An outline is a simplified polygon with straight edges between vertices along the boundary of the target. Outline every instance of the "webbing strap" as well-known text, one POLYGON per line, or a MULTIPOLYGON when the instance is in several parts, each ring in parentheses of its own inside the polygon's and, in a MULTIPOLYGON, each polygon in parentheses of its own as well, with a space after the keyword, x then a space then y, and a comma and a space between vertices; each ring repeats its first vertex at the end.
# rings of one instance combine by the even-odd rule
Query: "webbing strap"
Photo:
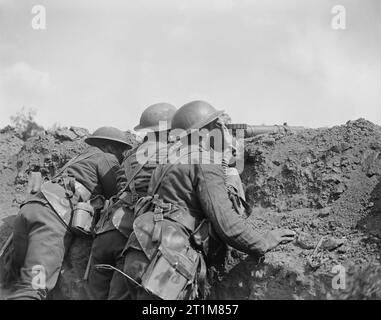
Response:
MULTIPOLYGON (((148 162, 149 158, 148 157, 144 163, 139 163, 130 177, 127 181, 126 185, 123 191, 124 191, 128 188, 132 181, 135 177, 142 169, 147 162, 148 162)), ((125 160, 125 163, 127 163, 127 160, 131 158, 134 155, 136 155, 136 151, 135 153, 131 153, 125 160)), ((127 168, 125 168, 125 171, 127 171, 127 168)), ((126 167, 125 164, 124 166, 126 167)))
POLYGON ((175 164, 177 164, 184 158, 188 156, 193 153, 199 152, 200 151, 192 150, 178 158, 173 164, 167 166, 163 171, 156 183, 153 187, 151 191, 151 195, 154 195, 157 191, 160 186, 163 179, 168 172, 173 168, 175 164))
POLYGON ((88 153, 83 153, 78 155, 74 157, 70 160, 56 173, 52 179, 54 179, 56 178, 65 171, 68 167, 72 165, 88 158, 98 153, 99 152, 93 151, 88 153))
MULTIPOLYGON (((163 211, 159 206, 157 212, 154 212, 154 228, 152 234, 152 242, 158 242, 161 238, 162 226, 162 222, 164 218, 163 211)), ((156 193, 165 175, 178 163, 185 157, 191 155, 189 154, 197 152, 195 151, 190 151, 177 159, 174 163, 165 167, 162 173, 154 186, 151 191, 151 196, 152 194, 155 198, 155 193, 156 193)))
MULTIPOLYGON (((150 160, 156 156, 158 154, 155 152, 149 157, 147 157, 143 163, 139 163, 137 167, 136 167, 134 171, 128 180, 124 189, 124 191, 128 188, 136 176, 143 168, 149 161, 150 160)), ((136 153, 132 153, 126 160, 133 156, 135 154, 136 156, 136 153)), ((160 148, 163 149, 165 148, 160 148)), ((160 155, 160 152, 159 153, 160 155)))
MULTIPOLYGON (((205 298, 206 294, 207 274, 207 267, 204 259, 202 255, 203 254, 200 254, 199 259, 199 267, 197 279, 198 284, 200 288, 201 296, 201 298, 205 298)), ((195 292, 196 297, 198 296, 198 292, 195 292)))
MULTIPOLYGON (((132 182, 138 173, 142 170, 144 166, 148 161, 148 159, 142 164, 138 164, 138 165, 135 169, 135 170, 132 174, 128 180, 124 189, 122 190, 125 191, 126 191, 128 187, 132 193, 134 191, 136 192, 135 190, 131 190, 131 188, 130 186, 132 182)), ((135 189, 134 187, 133 189, 135 189)))

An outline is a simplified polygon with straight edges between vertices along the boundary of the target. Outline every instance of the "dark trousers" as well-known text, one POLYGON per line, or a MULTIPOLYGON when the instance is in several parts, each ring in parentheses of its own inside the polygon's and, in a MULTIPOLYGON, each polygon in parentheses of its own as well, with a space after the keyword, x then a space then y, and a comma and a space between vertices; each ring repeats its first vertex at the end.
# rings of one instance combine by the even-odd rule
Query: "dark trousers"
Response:
POLYGON ((55 286, 57 282, 66 250, 70 244, 72 236, 65 225, 59 219, 55 212, 49 205, 36 202, 31 202, 24 205, 20 210, 14 224, 13 241, 14 250, 13 263, 14 268, 20 272, 14 287, 14 291, 7 299, 14 300, 24 299, 31 300, 36 300, 45 299, 47 295, 55 286))
POLYGON ((124 276, 118 272, 110 270, 95 268, 95 264, 109 264, 123 271, 124 260, 122 254, 124 248, 128 239, 120 232, 115 229, 97 235, 94 240, 91 252, 91 263, 88 281, 88 290, 91 299, 100 300, 126 300, 126 291, 124 276))
MULTIPOLYGON (((137 282, 140 283, 146 269, 150 262, 144 252, 133 248, 128 248, 125 253, 124 266, 123 271, 137 282)), ((137 286, 130 281, 124 278, 126 290, 126 299, 131 300, 156 300, 156 297, 148 293, 143 289, 137 286)))

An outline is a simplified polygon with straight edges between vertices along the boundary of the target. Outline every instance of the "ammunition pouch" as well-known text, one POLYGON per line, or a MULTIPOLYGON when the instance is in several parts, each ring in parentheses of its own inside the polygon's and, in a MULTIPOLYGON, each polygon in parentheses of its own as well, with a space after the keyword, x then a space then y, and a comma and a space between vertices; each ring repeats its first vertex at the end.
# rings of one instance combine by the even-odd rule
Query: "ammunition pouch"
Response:
POLYGON ((43 183, 41 187, 41 192, 46 199, 54 210, 63 223, 67 226, 70 226, 73 208, 72 206, 71 199, 73 197, 73 193, 69 193, 66 189, 59 184, 51 181, 43 183))
POLYGON ((81 184, 72 178, 61 178, 46 182, 41 185, 41 193, 51 206, 60 219, 73 233, 81 235, 90 235, 93 224, 94 216, 94 209, 90 202, 91 193, 81 184))
POLYGON ((206 276, 206 268, 204 258, 208 246, 209 228, 208 224, 203 222, 195 229, 196 219, 186 210, 170 203, 165 203, 160 200, 157 195, 141 198, 135 208, 135 213, 137 215, 133 224, 133 228, 136 239, 147 257, 151 261, 142 279, 142 285, 148 290, 163 299, 193 299, 197 296, 198 286, 204 283, 206 276), (152 211, 143 212, 148 209, 152 211))
POLYGON ((135 217, 134 210, 134 205, 138 200, 138 194, 129 192, 125 190, 119 197, 117 203, 109 209, 112 210, 112 223, 116 229, 120 231, 124 236, 129 237, 133 230, 133 222, 135 217))
POLYGON ((142 278, 142 285, 144 288, 158 297, 165 300, 183 300, 189 298, 194 294, 193 292, 199 261, 202 257, 192 247, 188 247, 187 251, 170 248, 160 245, 155 255, 148 266, 142 278))
POLYGON ((143 248, 147 248, 146 256, 151 257, 149 242, 159 243, 162 238, 162 230, 164 221, 176 222, 178 224, 189 234, 188 238, 192 246, 201 252, 206 256, 208 253, 209 241, 210 237, 215 237, 212 226, 207 219, 202 220, 196 227, 196 218, 191 215, 187 210, 174 204, 161 202, 157 195, 140 198, 135 207, 135 219, 134 228, 135 234, 143 248))
POLYGON ((97 234, 103 233, 108 231, 116 229, 120 231, 127 239, 133 230, 134 210, 134 206, 139 198, 139 193, 132 193, 128 191, 124 191, 119 195, 115 196, 111 198, 108 205, 104 209, 101 213, 102 215, 97 225, 96 230, 97 234))

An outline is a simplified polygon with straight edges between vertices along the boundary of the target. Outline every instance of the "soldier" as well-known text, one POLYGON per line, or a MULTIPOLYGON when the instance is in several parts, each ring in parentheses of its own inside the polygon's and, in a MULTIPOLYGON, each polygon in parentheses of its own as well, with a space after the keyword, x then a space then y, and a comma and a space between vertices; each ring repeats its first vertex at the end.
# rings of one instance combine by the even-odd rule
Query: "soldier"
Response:
POLYGON ((243 156, 242 150, 243 146, 242 140, 236 138, 231 135, 226 126, 226 124, 231 124, 231 119, 229 115, 224 112, 220 117, 220 125, 224 138, 225 145, 223 147, 222 168, 223 166, 225 177, 225 185, 226 185, 229 197, 233 204, 233 206, 237 213, 242 215, 246 212, 246 215, 251 215, 252 210, 246 200, 245 194, 243 186, 238 169, 237 170, 238 151, 241 151, 239 156, 243 156))
POLYGON ((199 129, 223 131, 219 117, 222 113, 204 101, 193 101, 180 108, 175 114, 172 120, 172 128, 185 130, 177 144, 173 146, 174 153, 169 153, 170 164, 158 166, 152 177, 149 190, 149 195, 138 202, 135 208, 136 217, 133 226, 134 230, 130 237, 125 250, 125 262, 123 271, 126 277, 128 299, 150 299, 158 297, 162 299, 193 299, 197 297, 205 280, 206 272, 205 260, 208 255, 208 240, 214 234, 222 241, 235 248, 248 254, 263 254, 284 242, 293 240, 295 233, 289 230, 274 230, 261 235, 238 214, 234 210, 224 183, 224 173, 221 164, 211 162, 210 153, 203 143, 199 143, 199 129))
POLYGON ((93 211, 88 201, 101 196, 109 198, 118 192, 118 184, 120 188, 125 182, 125 176, 121 175, 120 162, 126 149, 130 149, 132 145, 123 131, 112 127, 101 127, 84 141, 91 146, 86 151, 70 160, 56 175, 52 180, 42 184, 39 191, 23 203, 15 221, 13 235, 14 255, 12 261, 14 268, 20 272, 14 287, 15 291, 7 298, 13 300, 25 299, 30 300, 46 299, 47 295, 56 285, 60 272, 65 253, 73 237, 73 231, 89 233, 93 211), (77 210, 78 216, 74 216, 77 210))
POLYGON ((108 211, 99 222, 96 229, 96 237, 93 243, 91 255, 90 270, 88 281, 89 294, 91 299, 124 299, 126 292, 123 276, 116 272, 94 267, 99 264, 107 264, 122 269, 123 265, 122 252, 129 236, 132 231, 133 215, 132 210, 137 200, 142 196, 146 196, 151 176, 159 161, 160 153, 166 155, 168 135, 172 117, 176 110, 175 107, 167 103, 158 103, 147 108, 142 114, 140 120, 140 124, 133 130, 147 133, 141 145, 132 150, 128 156, 123 162, 122 168, 126 173, 128 179, 123 192, 108 209, 108 211))

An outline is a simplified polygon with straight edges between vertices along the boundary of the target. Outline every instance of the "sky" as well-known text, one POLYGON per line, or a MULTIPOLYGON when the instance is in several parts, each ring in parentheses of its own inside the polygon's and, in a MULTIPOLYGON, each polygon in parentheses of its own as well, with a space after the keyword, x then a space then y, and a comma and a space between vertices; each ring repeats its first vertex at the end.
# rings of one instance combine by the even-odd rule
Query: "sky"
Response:
POLYGON ((381 125, 381 1, 377 0, 141 0, 0 0, 0 128, 10 123, 10 118, 23 108, 36 110, 36 121, 48 129, 54 124, 85 127, 92 130, 105 125, 128 130, 138 124, 141 112, 149 105, 159 102, 168 102, 178 107, 192 100, 204 100, 229 113, 234 122, 254 124, 283 124, 321 127, 337 125, 362 117, 381 125), (330 23, 335 15, 330 10, 339 3, 346 9, 346 30, 334 30, 330 23), (43 5, 46 10, 46 30, 34 30, 31 23, 34 16, 31 9, 36 5, 43 5))

